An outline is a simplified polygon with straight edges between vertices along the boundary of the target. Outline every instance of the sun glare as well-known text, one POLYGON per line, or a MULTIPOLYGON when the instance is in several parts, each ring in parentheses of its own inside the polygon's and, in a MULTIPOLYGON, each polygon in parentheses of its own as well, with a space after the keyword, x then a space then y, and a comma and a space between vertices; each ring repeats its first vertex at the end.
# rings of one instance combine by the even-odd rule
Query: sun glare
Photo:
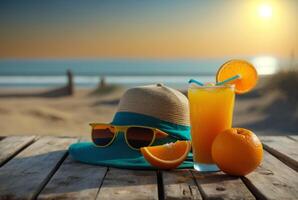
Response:
POLYGON ((259 16, 264 19, 270 19, 272 16, 272 6, 271 6, 267 4, 261 4, 259 7, 258 12, 259 10, 259 16))
POLYGON ((253 59, 252 60, 253 65, 255 66, 257 70, 259 75, 268 75, 276 73, 277 70, 278 72, 278 60, 276 58, 268 56, 261 56, 253 59))

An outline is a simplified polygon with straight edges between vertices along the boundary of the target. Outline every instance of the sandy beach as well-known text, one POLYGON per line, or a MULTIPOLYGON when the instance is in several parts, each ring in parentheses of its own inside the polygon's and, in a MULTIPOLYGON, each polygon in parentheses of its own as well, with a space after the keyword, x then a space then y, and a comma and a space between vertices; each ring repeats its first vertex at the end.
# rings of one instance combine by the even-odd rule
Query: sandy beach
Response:
POLYGON ((102 94, 93 94, 94 90, 88 89, 78 89, 73 96, 48 97, 44 97, 40 94, 46 94, 48 90, 36 89, 2 89, 0 93, 0 121, 1 135, 50 135, 73 136, 83 136, 89 133, 89 122, 110 122, 117 107, 118 101, 125 89, 119 88, 102 94))
MULTIPOLYGON (((116 110, 120 98, 126 89, 122 87, 110 86, 106 88, 95 91, 94 89, 76 89, 73 96, 54 95, 47 89, 0 89, 0 135, 6 136, 9 135, 49 135, 72 136, 89 136, 90 129, 88 125, 89 122, 110 122, 116 110)), ((256 89, 249 93, 244 95, 237 95, 234 113, 234 127, 243 127, 248 128, 254 131, 258 134, 274 135, 291 134, 298 134, 298 107, 288 101, 279 91, 268 91, 263 88, 262 80, 256 89)))

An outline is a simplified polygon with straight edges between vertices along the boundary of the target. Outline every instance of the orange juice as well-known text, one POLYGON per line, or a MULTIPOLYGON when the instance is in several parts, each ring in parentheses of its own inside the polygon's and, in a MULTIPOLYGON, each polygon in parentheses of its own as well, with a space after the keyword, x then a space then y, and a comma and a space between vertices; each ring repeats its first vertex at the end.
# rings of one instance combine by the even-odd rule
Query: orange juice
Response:
POLYGON ((223 86, 201 86, 190 85, 188 92, 190 108, 191 133, 192 141, 192 145, 194 164, 194 168, 199 171, 217 171, 218 169, 213 162, 211 154, 211 147, 214 140, 217 134, 228 128, 231 128, 232 123, 232 119, 234 104, 235 94, 234 90, 234 86, 229 85, 223 86))

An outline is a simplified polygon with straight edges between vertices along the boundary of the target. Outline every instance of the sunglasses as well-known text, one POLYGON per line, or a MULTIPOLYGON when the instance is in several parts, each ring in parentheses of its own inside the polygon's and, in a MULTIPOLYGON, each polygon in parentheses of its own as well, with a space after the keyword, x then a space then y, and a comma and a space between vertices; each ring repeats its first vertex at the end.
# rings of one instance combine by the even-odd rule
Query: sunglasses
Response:
POLYGON ((116 126, 108 124, 91 123, 90 125, 92 128, 92 132, 91 134, 93 143, 97 146, 100 147, 106 147, 112 144, 115 139, 119 133, 124 133, 125 140, 127 144, 130 148, 134 150, 138 150, 142 147, 144 147, 151 146, 155 140, 155 139, 159 139, 164 138, 169 136, 168 134, 158 129, 150 127, 142 126, 116 126))

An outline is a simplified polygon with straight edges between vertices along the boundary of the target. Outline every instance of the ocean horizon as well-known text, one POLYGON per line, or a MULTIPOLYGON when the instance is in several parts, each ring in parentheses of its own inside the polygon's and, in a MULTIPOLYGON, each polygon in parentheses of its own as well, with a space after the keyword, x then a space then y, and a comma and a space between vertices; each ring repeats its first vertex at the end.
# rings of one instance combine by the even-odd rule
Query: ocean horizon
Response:
MULTIPOLYGON (((131 86, 161 82, 171 86, 182 87, 187 86, 187 82, 190 78, 194 78, 203 82, 214 82, 217 69, 230 58, 223 58, 221 59, 185 59, 165 60, 143 59, 62 59, 58 60, 42 59, 27 59, 23 60, 17 59, 4 59, 0 60, 0 88, 13 87, 29 87, 38 88, 51 87, 64 85, 67 81, 66 74, 66 70, 71 70, 74 75, 74 82, 77 87, 95 87, 99 82, 101 77, 105 77, 107 84, 118 84, 126 86, 131 86)), ((266 56, 259 57, 243 58, 253 63, 256 67, 260 75, 266 75, 273 74, 279 70, 288 66, 289 61, 266 56)))

